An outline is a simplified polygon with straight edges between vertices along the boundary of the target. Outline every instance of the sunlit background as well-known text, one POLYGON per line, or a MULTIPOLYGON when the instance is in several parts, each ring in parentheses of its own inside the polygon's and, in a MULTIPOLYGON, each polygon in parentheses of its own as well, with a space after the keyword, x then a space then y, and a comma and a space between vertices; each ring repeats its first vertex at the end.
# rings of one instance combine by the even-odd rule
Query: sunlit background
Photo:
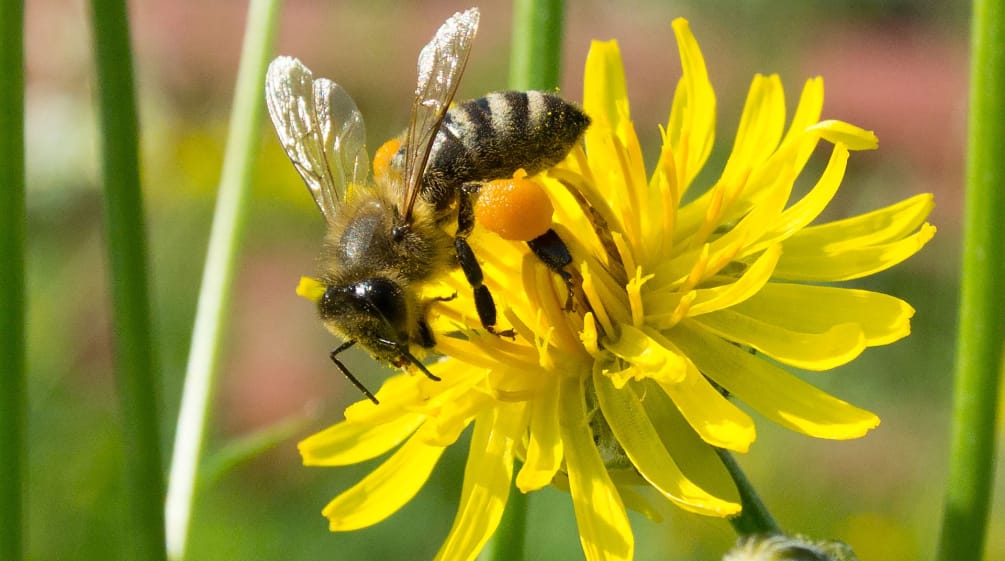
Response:
MULTIPOLYGON (((580 100, 583 62, 591 39, 618 39, 625 62, 633 116, 651 163, 680 70, 669 21, 685 15, 702 47, 718 97, 718 141, 709 168, 718 171, 730 145, 753 73, 780 73, 792 108, 805 79, 822 74, 826 87, 825 117, 847 120, 878 133, 880 151, 854 154, 842 189, 827 217, 848 216, 922 192, 935 192, 938 236, 910 262, 858 285, 903 297, 917 308, 912 337, 891 346, 871 349, 853 364, 829 373, 805 373, 806 380, 881 415, 883 424, 864 439, 850 442, 817 441, 759 421, 759 440, 740 461, 785 529, 850 542, 863 561, 908 561, 933 559, 945 472, 956 308, 968 41, 966 4, 915 0, 693 2, 568 2, 562 95, 580 100)), ((295 445, 299 439, 340 419, 343 406, 361 398, 328 361, 327 352, 338 343, 317 321, 311 304, 293 294, 299 277, 312 272, 324 223, 270 129, 265 129, 209 441, 207 472, 194 516, 191 560, 431 559, 450 526, 458 500, 466 444, 447 452, 427 486, 401 512, 373 528, 347 534, 330 534, 320 508, 376 464, 334 469, 302 467, 295 445), (220 458, 230 443, 279 423, 293 424, 292 437, 241 463, 220 458)), ((33 560, 122 559, 122 464, 104 250, 87 5, 78 1, 34 0, 27 5, 30 388, 30 555, 33 560)), ((170 449, 221 162, 246 8, 245 3, 148 0, 130 6, 141 119, 144 188, 161 386, 157 388, 164 417, 163 450, 170 449)), ((331 77, 352 93, 367 121, 371 149, 401 131, 407 121, 418 51, 444 19, 467 2, 330 1, 286 3, 276 52, 298 56, 319 75, 331 77)), ((666 505, 660 525, 636 515, 637 559, 717 560, 736 538, 727 522, 690 515, 666 505)), ((482 2, 482 23, 458 97, 475 97, 507 86, 511 17, 509 2, 482 2)), ((530 496, 528 559, 581 559, 571 500, 551 489, 530 496)), ((359 352, 348 358, 349 367, 374 389, 387 373, 359 352)), ((995 509, 987 559, 1005 558, 1005 525, 995 509)))

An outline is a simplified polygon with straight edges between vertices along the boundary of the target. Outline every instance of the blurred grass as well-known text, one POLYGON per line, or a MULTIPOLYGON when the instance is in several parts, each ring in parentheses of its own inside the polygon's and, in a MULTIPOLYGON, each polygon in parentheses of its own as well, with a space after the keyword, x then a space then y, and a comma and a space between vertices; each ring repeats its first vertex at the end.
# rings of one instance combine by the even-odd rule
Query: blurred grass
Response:
POLYGON ((279 0, 253 0, 250 4, 235 93, 216 209, 213 219, 186 373, 181 405, 178 415, 166 508, 169 557, 184 560, 195 499, 207 420, 210 416, 224 334, 227 328, 239 252, 243 239, 254 160, 259 145, 262 114, 263 85, 278 23, 279 0))
MULTIPOLYGON (((356 398, 328 365, 326 354, 336 341, 317 323, 314 309, 292 292, 300 275, 310 273, 325 227, 304 187, 267 129, 255 160, 244 255, 238 267, 214 419, 207 429, 208 449, 224 449, 229 441, 320 403, 322 420, 270 452, 233 467, 201 494, 189 547, 191 559, 425 559, 433 556, 454 515, 466 448, 463 442, 443 458, 427 488, 400 513, 376 527, 348 534, 330 534, 319 511, 329 499, 361 478, 366 469, 311 469, 301 466, 294 441, 341 418, 341 405, 356 398)), ((880 414, 884 423, 866 439, 845 443, 819 442, 758 422, 759 440, 740 460, 781 525, 848 540, 864 560, 913 561, 933 559, 943 483, 957 284, 957 223, 954 172, 934 178, 895 138, 899 130, 877 127, 882 147, 875 156, 854 157, 834 210, 840 215, 936 187, 940 232, 930 247, 900 268, 868 281, 866 287, 902 296, 918 309, 911 338, 889 347, 870 349, 857 363, 833 372, 804 374, 812 383, 880 414)), ((30 521, 29 552, 37 561, 125 558, 120 511, 127 495, 119 476, 121 452, 108 341, 111 331, 100 241, 98 183, 75 163, 95 155, 71 142, 87 122, 58 120, 51 136, 29 141, 28 254, 29 367, 30 521)), ((665 121, 676 73, 669 20, 686 14, 705 49, 720 98, 719 150, 708 166, 722 165, 752 73, 780 71, 791 97, 806 76, 823 73, 828 89, 825 117, 846 118, 871 129, 871 115, 836 91, 854 77, 858 102, 894 95, 875 89, 869 69, 877 56, 856 58, 835 31, 857 30, 891 43, 905 27, 913 26, 912 48, 935 64, 931 38, 948 38, 966 47, 965 19, 946 4, 899 3, 779 3, 724 2, 719 4, 641 2, 615 9, 594 4, 569 4, 563 95, 576 100, 588 39, 618 38, 625 52, 633 117, 648 148, 657 140, 657 124, 665 121), (807 63, 801 53, 826 46, 848 54, 849 75, 807 63)), ((224 142, 243 19, 237 5, 152 2, 133 12, 143 128, 143 178, 149 213, 156 353, 164 359, 164 410, 170 419, 177 409, 224 142)), ((417 51, 444 16, 469 4, 431 4, 420 9, 386 2, 347 2, 328 5, 288 5, 277 51, 298 56, 347 87, 365 115, 373 147, 405 126, 417 51)), ((57 91, 79 117, 88 115, 87 81, 75 73, 74 33, 30 34, 29 138, 50 121, 33 119, 57 91)), ((716 559, 735 538, 728 525, 667 509, 661 525, 633 515, 639 559, 716 559)), ((572 511, 566 494, 550 489, 528 497, 527 544, 537 559, 582 559, 572 511)), ((506 86, 510 2, 481 3, 484 19, 459 96, 472 97, 506 86)), ((79 29, 79 13, 42 2, 34 5, 35 28, 79 29)), ((891 110, 906 122, 931 122, 932 137, 952 136, 953 126, 923 114, 891 110)), ((387 373, 358 352, 351 367, 376 386, 387 373)), ((993 522, 987 559, 1005 558, 1002 520, 993 522)), ((928 100, 941 97, 931 81, 908 84, 928 100)), ((951 145, 945 152, 926 151, 926 163, 960 158, 951 145)))
POLYGON ((24 69, 23 46, 24 6, 20 0, 0 3, 0 36, 5 38, 6 45, 0 52, 0 76, 4 77, 4 85, 0 89, 0 137, 0 255, 4 256, 0 272, 0 362, 5 368, 0 380, 0 450, 4 450, 4 459, 0 463, 0 558, 17 561, 23 558, 26 531, 25 508, 26 496, 24 487, 28 452, 25 426, 27 405, 26 379, 25 278, 25 236, 26 222, 24 144, 24 69))
POLYGON ((91 4, 101 128, 106 231, 115 342, 115 366, 121 412, 124 449, 123 467, 127 490, 127 513, 124 517, 128 557, 137 561, 165 560, 163 511, 164 491, 158 396, 159 379, 155 365, 147 272, 146 234, 140 185, 137 113, 134 93, 133 64, 126 4, 123 0, 93 0, 91 4))
POLYGON ((993 490, 1001 382, 1005 365, 1005 258, 1005 239, 1000 228, 1005 222, 1005 167, 1001 159, 1005 136, 1005 0, 976 0, 973 7, 970 98, 968 126, 966 191, 965 192, 961 300, 959 320, 950 465, 939 554, 942 561, 977 561, 983 558, 993 490))

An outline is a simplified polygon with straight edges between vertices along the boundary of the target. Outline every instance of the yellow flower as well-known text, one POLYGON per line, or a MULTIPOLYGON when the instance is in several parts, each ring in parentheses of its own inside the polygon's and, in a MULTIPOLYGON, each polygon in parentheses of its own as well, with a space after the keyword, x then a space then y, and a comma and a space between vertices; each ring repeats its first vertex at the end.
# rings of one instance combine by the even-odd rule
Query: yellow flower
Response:
MULTIPOLYGON (((567 285, 521 245, 484 232, 471 238, 491 289, 516 339, 493 336, 479 329, 469 288, 459 272, 431 290, 434 295, 456 291, 459 297, 432 307, 438 352, 448 357, 428 368, 443 381, 406 373, 389 378, 378 393, 380 406, 364 399, 345 410, 346 420, 300 443, 305 464, 334 466, 362 462, 398 448, 383 464, 323 508, 334 532, 377 524, 409 501, 424 484, 440 456, 470 424, 474 426, 458 513, 437 559, 473 559, 498 527, 513 480, 522 493, 553 485, 570 492, 586 559, 632 559, 635 546, 625 507, 655 516, 646 496, 661 496, 687 511, 721 517, 737 514, 740 505, 711 446, 745 452, 756 437, 753 419, 733 402, 739 400, 771 421, 816 438, 857 438, 880 423, 876 416, 814 388, 778 365, 825 371, 851 361, 867 347, 890 343, 908 335, 912 307, 886 294, 819 284, 862 277, 891 267, 918 251, 935 233, 925 220, 934 203, 925 194, 858 217, 811 226, 840 185, 850 151, 876 148, 874 134, 840 121, 820 120, 824 89, 819 78, 808 80, 787 130, 783 92, 778 76, 755 76, 732 152, 717 182, 687 204, 680 204, 712 150, 716 102, 699 48, 684 19, 673 22, 683 67, 655 170, 648 177, 632 122, 617 43, 594 42, 587 60, 583 104, 593 121, 582 144, 562 164, 535 178, 546 187, 555 207, 555 229, 572 251, 575 294, 569 310, 567 285), (791 203, 793 184, 821 140, 832 146, 829 162, 806 195, 791 203)), ((310 296, 310 282, 300 292, 310 296)))

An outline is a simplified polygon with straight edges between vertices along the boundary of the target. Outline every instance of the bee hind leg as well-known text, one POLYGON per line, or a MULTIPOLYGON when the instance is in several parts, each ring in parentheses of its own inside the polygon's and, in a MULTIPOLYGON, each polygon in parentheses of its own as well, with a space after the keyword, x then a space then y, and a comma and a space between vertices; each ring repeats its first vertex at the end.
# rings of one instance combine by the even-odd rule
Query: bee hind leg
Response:
POLYGON ((488 287, 484 285, 484 279, 482 270, 467 239, 473 229, 475 220, 473 198, 481 185, 477 183, 467 183, 462 186, 458 204, 458 226, 454 241, 458 262, 468 282, 473 287, 476 309, 483 328, 490 333, 501 336, 515 337, 514 330, 497 331, 495 327, 497 316, 497 312, 494 300, 488 287))
POLYGON ((567 246, 553 229, 548 229, 545 233, 527 242, 527 244, 536 257, 564 280, 567 290, 567 298, 564 311, 573 311, 575 288, 572 275, 564 268, 572 263, 572 258, 567 246))

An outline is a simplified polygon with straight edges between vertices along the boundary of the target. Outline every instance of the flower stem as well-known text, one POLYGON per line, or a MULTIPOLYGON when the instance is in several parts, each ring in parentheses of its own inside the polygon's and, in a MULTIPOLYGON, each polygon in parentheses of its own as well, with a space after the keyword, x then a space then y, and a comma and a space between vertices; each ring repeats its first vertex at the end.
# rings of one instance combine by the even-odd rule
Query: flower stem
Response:
POLYGON ((124 0, 91 0, 103 154, 103 180, 105 187, 106 228, 115 339, 115 365, 123 419, 126 490, 129 513, 122 533, 129 538, 127 558, 139 561, 165 559, 163 513, 164 488, 157 392, 160 386, 154 365, 146 255, 146 238, 140 183, 138 147, 138 130, 127 8, 124 0))
MULTIPOLYGON (((564 0, 514 0, 513 7, 512 42, 510 64, 509 87, 516 90, 554 89, 558 86, 561 67, 564 0)), ((512 489, 507 500, 506 511, 494 536, 481 558, 497 561, 518 561, 524 557, 527 511, 527 496, 516 489, 512 489)))
POLYGON ((715 448, 716 452, 726 468, 738 489, 741 501, 742 511, 738 516, 730 518, 730 522, 739 536, 774 534, 780 534, 781 530, 765 506, 735 459, 727 450, 715 448))
POLYGON ((5 46, 0 51, 0 73, 4 78, 4 86, 0 88, 0 135, 0 255, 5 256, 0 271, 0 361, 4 366, 4 372, 0 379, 0 450, 4 450, 4 459, 0 464, 0 558, 15 561, 22 559, 26 531, 24 479, 27 454, 26 419, 25 250, 26 211, 25 206, 24 149, 24 73, 23 46, 24 3, 20 0, 0 3, 0 36, 5 37, 5 46))
POLYGON ((960 314, 957 344, 956 373, 950 462, 939 551, 939 560, 974 561, 981 559, 985 542, 994 468, 996 419, 1005 336, 1005 239, 1000 230, 1005 221, 1005 168, 1001 160, 1001 148, 1005 143, 1005 0, 975 0, 972 17, 968 141, 960 314))
POLYGON ((514 7, 509 86, 517 90, 528 90, 537 89, 548 90, 557 88, 559 84, 561 65, 564 6, 563 0, 514 0, 514 7))
POLYGON ((229 305, 239 243, 242 237, 253 168, 259 144, 261 120, 264 106, 263 87, 268 60, 271 56, 277 27, 279 0, 251 0, 249 9, 217 202, 203 275, 175 438, 166 504, 167 542, 170 559, 184 559, 206 426, 220 353, 220 342, 229 305))

